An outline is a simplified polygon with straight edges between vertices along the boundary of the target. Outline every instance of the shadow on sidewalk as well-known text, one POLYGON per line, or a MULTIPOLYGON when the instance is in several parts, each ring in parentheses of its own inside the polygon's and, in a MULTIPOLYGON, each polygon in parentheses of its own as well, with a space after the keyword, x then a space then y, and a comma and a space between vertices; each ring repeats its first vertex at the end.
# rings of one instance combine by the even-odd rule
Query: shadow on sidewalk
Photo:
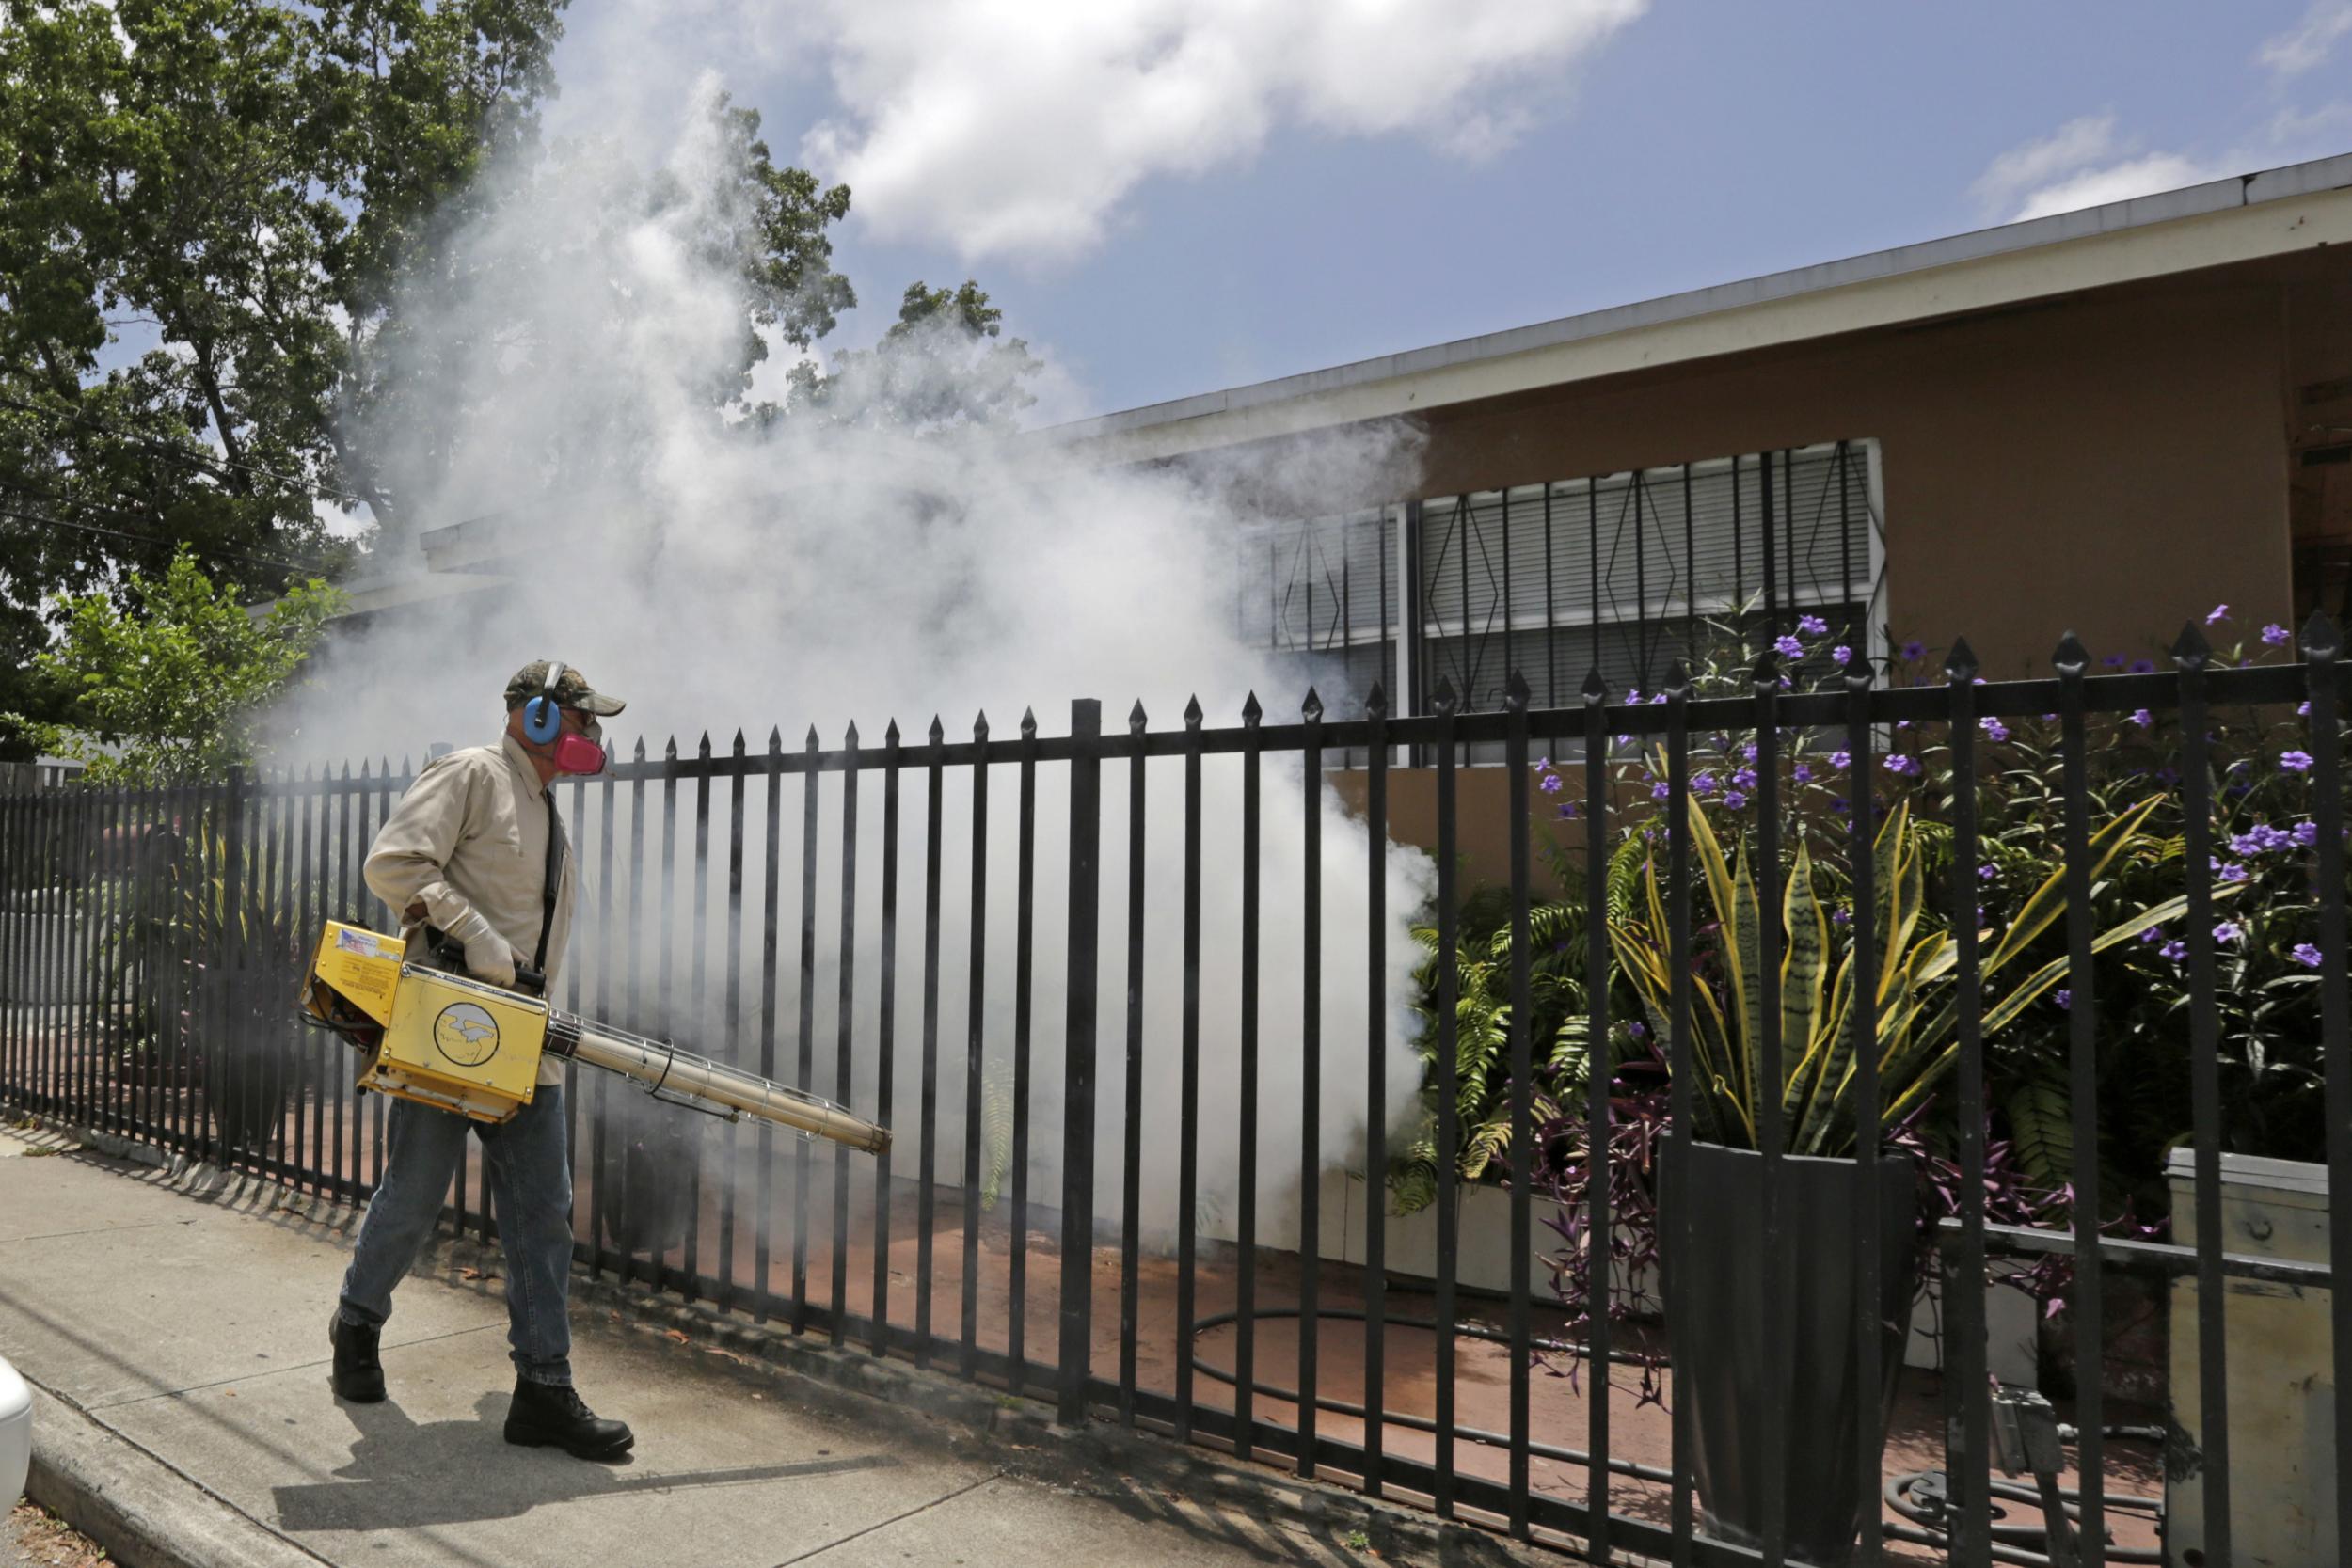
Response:
POLYGON ((491 1391, 476 1401, 474 1419, 417 1423, 395 1403, 337 1406, 358 1430, 349 1461, 330 1472, 340 1480, 273 1487, 279 1528, 292 1531, 405 1529, 520 1516, 538 1505, 595 1497, 818 1477, 894 1466, 900 1462, 886 1454, 816 1459, 790 1464, 630 1475, 627 1459, 616 1465, 591 1464, 550 1450, 525 1450, 506 1444, 501 1433, 508 1398, 491 1391))

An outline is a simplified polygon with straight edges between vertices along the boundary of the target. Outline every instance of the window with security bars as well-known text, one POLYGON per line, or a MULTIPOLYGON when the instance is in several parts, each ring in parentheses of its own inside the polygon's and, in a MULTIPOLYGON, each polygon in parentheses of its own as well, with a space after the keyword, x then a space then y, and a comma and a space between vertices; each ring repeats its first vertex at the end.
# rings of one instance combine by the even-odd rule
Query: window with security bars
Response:
POLYGON ((1396 712, 1430 713, 1441 679, 1460 694, 1465 712, 1501 708, 1510 671, 1523 673, 1537 708, 1577 705, 1587 673, 1597 667, 1614 702, 1659 688, 1676 658, 1696 659, 1742 635, 1756 644, 1818 616, 1834 637, 1809 640, 1819 657, 1831 641, 1876 654, 1884 621, 1876 443, 1859 439, 1457 496, 1245 531, 1240 617, 1242 635, 1295 664, 1299 692, 1313 684, 1332 715, 1357 716, 1376 677, 1396 712))
POLYGON ((1500 708, 1510 670, 1523 673, 1538 707, 1576 705, 1587 672, 1597 667, 1614 701, 1659 687, 1675 659, 1696 657, 1742 630, 1754 641, 1794 628, 1802 616, 1819 616, 1841 642, 1869 646, 1881 556, 1869 442, 1845 442, 1426 500, 1417 510, 1418 635, 1413 668, 1416 707, 1424 707, 1443 676, 1471 710, 1500 708))
POLYGON ((1359 718, 1375 681, 1390 696, 1391 711, 1397 711, 1397 639, 1402 584, 1397 563, 1398 534, 1394 509, 1370 509, 1319 518, 1254 527, 1242 533, 1243 586, 1237 614, 1243 639, 1273 651, 1279 675, 1263 697, 1270 711, 1287 719, 1311 687, 1332 717, 1359 718))

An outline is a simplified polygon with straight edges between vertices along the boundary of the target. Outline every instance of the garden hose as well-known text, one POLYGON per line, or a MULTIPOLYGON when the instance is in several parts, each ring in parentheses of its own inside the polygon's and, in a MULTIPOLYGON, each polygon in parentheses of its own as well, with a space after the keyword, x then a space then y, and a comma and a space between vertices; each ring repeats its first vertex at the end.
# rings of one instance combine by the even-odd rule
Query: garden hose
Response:
MULTIPOLYGON (((1942 1471, 1921 1471, 1888 1478, 1883 1491, 1886 1503, 1904 1518, 1924 1528, 1911 1529, 1889 1523, 1883 1528, 1896 1539, 1943 1545, 1949 1543, 1947 1502, 1942 1496, 1931 1504, 1916 1501, 1912 1493, 1931 1477, 1939 1487, 1947 1485, 1942 1471)), ((2054 1560, 2031 1549, 2047 1542, 2047 1526, 2042 1522, 2005 1524, 1996 1520, 1990 1526, 1990 1538, 1998 1560, 2031 1565, 2046 1565, 2054 1560)), ((2042 1498, 2037 1489, 1994 1478, 1989 1484, 1989 1496, 2040 1508, 2042 1498)), ((2103 1503, 2111 1508, 2142 1511, 2162 1517, 2163 1500, 2134 1494, 2102 1493, 2103 1503)), ((2108 1545, 2106 1560, 2116 1563, 2161 1563, 2161 1552, 2108 1545)), ((2079 1488, 2058 1488, 2058 1496, 2069 1500, 2068 1517, 2078 1517, 2079 1488)), ((2137 1435, 2152 1429, 2107 1429, 2109 1435, 2137 1435)))

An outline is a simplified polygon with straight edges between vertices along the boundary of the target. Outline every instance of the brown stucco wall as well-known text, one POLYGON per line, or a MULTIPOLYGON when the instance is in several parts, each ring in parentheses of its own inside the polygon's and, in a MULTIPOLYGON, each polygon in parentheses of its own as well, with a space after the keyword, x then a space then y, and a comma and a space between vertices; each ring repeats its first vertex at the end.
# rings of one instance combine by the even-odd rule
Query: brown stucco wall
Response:
MULTIPOLYGON (((2294 449, 2351 436, 2352 402, 2310 403, 2302 388, 2352 374, 2352 254, 2325 250, 1898 330, 1875 331, 1432 411, 1419 495, 1444 495, 1843 438, 1873 436, 1882 444, 1891 632, 1939 648, 1965 634, 1993 679, 2042 673, 2061 633, 2075 630, 2095 656, 2153 654, 2218 602, 2233 606, 2232 633, 2249 636, 2266 620, 2294 621, 2290 478, 2318 485, 2290 466, 2294 449)), ((1477 768, 1459 773, 1464 886, 1508 878, 1508 781, 1502 768, 1477 768)), ((1390 831, 1401 842, 1435 845, 1434 773, 1392 770, 1390 831)), ((2322 498, 2300 497, 2306 536, 2321 531, 2322 498)), ((1548 829, 1549 803, 1536 797, 1537 832, 1548 829)), ((1340 790, 1359 802, 1358 784, 1335 774, 1340 790)))
POLYGON ((2142 653, 2222 600, 2254 624, 2291 613, 2280 283, 2218 277, 1851 338, 1439 412, 1430 416, 1423 494, 1443 494, 1854 436, 1881 441, 1887 534, 1888 608, 1894 636, 1940 645, 1965 634, 1993 676, 2042 671, 2060 633, 2074 628, 2095 653, 2142 653))

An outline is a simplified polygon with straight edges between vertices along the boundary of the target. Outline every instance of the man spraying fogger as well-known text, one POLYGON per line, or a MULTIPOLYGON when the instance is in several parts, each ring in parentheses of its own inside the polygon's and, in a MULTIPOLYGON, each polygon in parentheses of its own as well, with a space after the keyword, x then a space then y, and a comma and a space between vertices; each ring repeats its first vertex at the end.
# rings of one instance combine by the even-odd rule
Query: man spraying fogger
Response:
MULTIPOLYGON (((635 1439, 626 1423, 596 1417, 573 1387, 566 1297, 572 1251, 570 1164, 560 1060, 542 1057, 532 1100, 509 1119, 489 1125, 413 1100, 394 1099, 388 1113, 385 1172, 366 1212, 330 1327, 335 1394, 353 1402, 381 1402, 387 1393, 378 1343, 395 1289, 428 1237, 464 1157, 469 1126, 481 1135, 506 1262, 511 1355, 517 1375, 503 1433, 510 1444, 558 1447, 581 1459, 616 1459, 635 1439)), ((572 858, 549 783, 561 773, 598 773, 605 764, 597 720, 623 711, 623 702, 596 690, 576 668, 542 660, 521 668, 505 686, 506 731, 498 744, 454 752, 429 764, 395 808, 374 840, 364 869, 369 887, 399 915, 411 957, 422 958, 427 927, 463 947, 466 967, 477 979, 511 988, 522 964, 551 981, 563 964, 575 897, 572 858)))

